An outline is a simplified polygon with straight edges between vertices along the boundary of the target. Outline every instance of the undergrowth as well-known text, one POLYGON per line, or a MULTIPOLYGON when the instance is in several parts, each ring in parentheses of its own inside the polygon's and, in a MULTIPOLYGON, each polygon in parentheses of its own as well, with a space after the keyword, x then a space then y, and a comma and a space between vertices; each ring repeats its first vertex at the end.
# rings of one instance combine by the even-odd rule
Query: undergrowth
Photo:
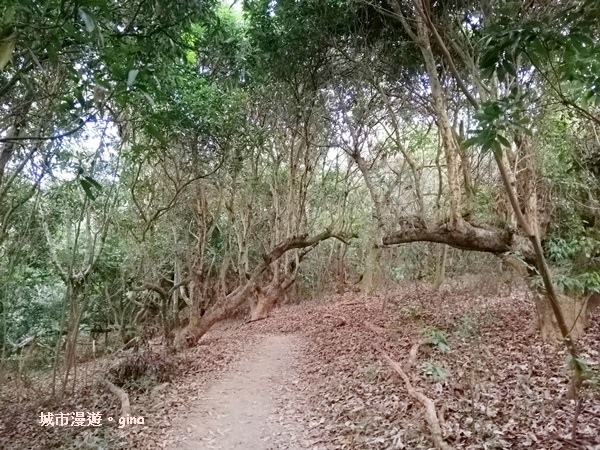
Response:
POLYGON ((109 375, 112 382, 116 385, 128 389, 141 391, 145 391, 157 384, 169 382, 175 374, 177 366, 174 361, 158 353, 146 350, 141 352, 130 355, 109 370, 109 375))

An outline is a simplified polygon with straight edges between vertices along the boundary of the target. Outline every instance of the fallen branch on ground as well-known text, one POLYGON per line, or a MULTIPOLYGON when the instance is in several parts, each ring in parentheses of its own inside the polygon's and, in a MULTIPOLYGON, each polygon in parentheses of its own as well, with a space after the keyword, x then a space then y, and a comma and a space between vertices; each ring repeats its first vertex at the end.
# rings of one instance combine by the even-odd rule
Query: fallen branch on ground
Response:
POLYGON ((409 377, 404 371, 399 363, 391 359, 388 354, 384 352, 381 348, 377 347, 377 349, 394 370, 400 375, 404 382, 408 393, 411 396, 420 402, 426 409, 426 416, 432 436, 432 437, 437 448, 441 450, 452 450, 452 447, 443 440, 442 431, 439 418, 433 401, 422 393, 418 391, 411 385, 409 377))
POLYGON ((121 408, 120 417, 126 417, 131 415, 131 411, 129 397, 127 393, 122 389, 118 387, 109 381, 105 379, 101 381, 114 395, 118 397, 121 403, 121 408))

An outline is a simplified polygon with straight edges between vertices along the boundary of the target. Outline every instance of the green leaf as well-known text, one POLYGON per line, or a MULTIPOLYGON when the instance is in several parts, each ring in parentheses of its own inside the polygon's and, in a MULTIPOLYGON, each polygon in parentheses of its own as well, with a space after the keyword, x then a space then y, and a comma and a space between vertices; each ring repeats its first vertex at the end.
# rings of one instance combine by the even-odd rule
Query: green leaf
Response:
POLYGON ((487 115, 485 111, 481 110, 479 110, 473 115, 474 119, 480 122, 487 121, 489 120, 490 116, 487 115))
POLYGON ((102 189, 102 186, 95 180, 91 177, 88 176, 82 177, 97 189, 100 190, 102 189))
POLYGON ((502 111, 499 105, 495 102, 485 106, 485 107, 483 111, 487 117, 495 118, 498 117, 502 112, 502 111))
POLYGON ((104 88, 109 91, 113 88, 112 87, 110 83, 108 81, 96 78, 95 80, 96 84, 104 88))
MULTIPOLYGON (((79 179, 80 184, 84 191, 87 197, 93 201, 97 198, 97 193, 102 190, 102 186, 95 180, 89 176, 84 176, 79 179)), ((83 172, 83 169, 79 168, 78 173, 80 176, 83 172)))
POLYGON ((7 24, 11 23, 14 17, 15 13, 15 6, 11 6, 6 9, 2 18, 2 23, 7 24))
POLYGON ((91 199, 91 200, 95 200, 97 198, 96 197, 92 189, 93 185, 90 181, 87 180, 87 176, 79 180, 82 187, 87 197, 91 199))
POLYGON ((85 11, 81 8, 79 8, 79 14, 82 20, 83 20, 87 31, 90 33, 94 30, 96 25, 92 15, 88 12, 85 11))
POLYGON ((487 69, 494 70, 497 62, 499 58, 499 48, 492 48, 486 52, 483 56, 480 61, 480 67, 483 69, 487 69))
POLYGON ((572 369, 576 369, 574 368, 579 367, 582 371, 586 371, 589 370, 588 364, 587 363, 584 359, 580 358, 571 358, 569 361, 569 367, 572 369))
POLYGON ((14 34, 0 43, 0 70, 1 72, 10 60, 15 47, 15 43, 16 43, 14 34))
POLYGON ((516 122, 512 121, 510 121, 510 123, 513 127, 529 136, 531 136, 533 135, 532 131, 528 128, 516 122))
POLYGON ((515 77, 517 76, 516 68, 514 66, 509 60, 504 60, 502 63, 502 65, 506 72, 515 77))
POLYGON ((155 102, 148 92, 144 91, 140 91, 142 95, 146 98, 152 107, 156 106, 155 105, 155 102))
POLYGON ((502 152, 502 147, 500 143, 496 140, 492 141, 492 146, 494 153, 499 154, 503 153, 502 152))
POLYGON ((498 141, 503 145, 510 148, 511 146, 509 141, 503 136, 499 134, 497 136, 498 141))
POLYGON ((130 87, 134 84, 139 71, 138 69, 133 69, 129 71, 127 79, 127 86, 130 87))
POLYGON ((448 372, 442 367, 430 361, 428 361, 420 365, 420 369, 427 375, 437 380, 443 380, 448 378, 448 372))
POLYGON ((91 7, 97 7, 102 9, 105 10, 107 9, 107 1, 105 0, 79 0, 79 3, 84 6, 91 7))
POLYGON ((80 87, 75 90, 75 96, 79 102, 82 108, 85 108, 86 106, 86 101, 84 97, 83 98, 83 93, 81 87, 80 87))
POLYGON ((484 153, 490 150, 490 149, 495 141, 491 140, 487 140, 482 146, 482 152, 484 153))
POLYGON ((158 141, 163 144, 166 144, 166 140, 163 135, 162 133, 157 127, 150 123, 150 124, 147 125, 146 130, 148 134, 152 137, 153 137, 158 141))
POLYGON ((436 345, 439 351, 444 353, 449 351, 450 349, 446 342, 439 341, 436 345))

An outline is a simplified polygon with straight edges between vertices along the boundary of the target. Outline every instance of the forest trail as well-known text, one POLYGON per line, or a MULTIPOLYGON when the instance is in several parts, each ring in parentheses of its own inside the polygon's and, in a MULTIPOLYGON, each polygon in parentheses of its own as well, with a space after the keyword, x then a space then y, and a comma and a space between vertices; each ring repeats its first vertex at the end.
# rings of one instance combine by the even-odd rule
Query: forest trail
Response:
POLYGON ((173 448, 177 450, 208 449, 272 450, 281 448, 292 449, 302 448, 299 440, 299 426, 286 418, 284 403, 293 401, 296 394, 292 389, 295 376, 294 362, 297 358, 299 338, 292 335, 265 335, 254 348, 248 351, 225 373, 201 395, 201 400, 188 415, 182 426, 182 433, 187 433, 186 439, 173 448))

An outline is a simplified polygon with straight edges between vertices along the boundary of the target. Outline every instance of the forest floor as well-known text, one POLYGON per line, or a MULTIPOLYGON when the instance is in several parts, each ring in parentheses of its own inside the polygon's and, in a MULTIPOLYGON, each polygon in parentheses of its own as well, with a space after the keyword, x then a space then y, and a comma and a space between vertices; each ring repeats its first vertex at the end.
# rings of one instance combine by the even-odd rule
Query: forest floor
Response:
MULTIPOLYGON (((384 353, 403 365, 413 387, 435 402, 445 442, 457 449, 600 449, 600 315, 591 316, 586 336, 579 343, 590 372, 579 405, 565 396, 568 389, 568 360, 561 345, 541 342, 538 335, 527 336, 535 308, 525 294, 501 295, 473 295, 473 289, 434 291, 416 283, 389 291, 385 297, 348 293, 276 309, 268 319, 248 324, 236 319, 222 323, 200 340, 200 344, 177 355, 171 362, 172 376, 169 383, 144 385, 141 380, 125 387, 129 393, 133 415, 145 417, 143 425, 133 424, 118 428, 115 423, 81 429, 40 427, 38 410, 55 410, 57 405, 39 403, 39 387, 21 387, 18 400, 14 388, 1 391, 0 404, 4 412, 11 408, 11 418, 0 417, 0 448, 31 449, 66 448, 103 449, 107 448, 226 449, 318 449, 428 449, 434 446, 422 404, 408 394, 404 382, 384 358, 384 353), (412 353, 412 365, 405 364, 412 353)), ((90 383, 60 408, 95 410, 118 417, 120 402, 114 395, 90 383)), ((113 357, 107 364, 118 365, 113 357)))

